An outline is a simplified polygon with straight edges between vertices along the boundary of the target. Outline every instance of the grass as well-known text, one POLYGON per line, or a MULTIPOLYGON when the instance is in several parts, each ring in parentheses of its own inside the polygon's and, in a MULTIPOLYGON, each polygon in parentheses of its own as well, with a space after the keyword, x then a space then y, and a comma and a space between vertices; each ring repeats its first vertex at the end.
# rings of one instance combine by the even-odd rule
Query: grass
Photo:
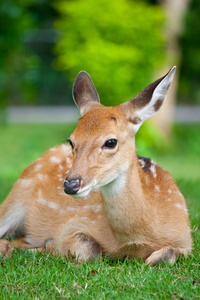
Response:
MULTIPOLYGON (((92 263, 78 263, 69 259, 64 259, 59 256, 54 257, 50 254, 32 253, 16 250, 11 259, 0 257, 0 299, 104 299, 200 299, 200 226, 200 158, 200 124, 193 126, 174 126, 174 139, 166 150, 159 151, 149 147, 145 147, 140 142, 137 147, 139 155, 150 156, 173 175, 186 198, 190 214, 193 239, 193 253, 186 259, 181 257, 173 267, 168 264, 163 266, 149 267, 137 260, 126 259, 125 261, 110 261, 99 259, 92 263)), ((0 128, 0 202, 5 198, 23 168, 50 147, 56 144, 63 143, 75 126, 55 125, 7 125, 0 128)))

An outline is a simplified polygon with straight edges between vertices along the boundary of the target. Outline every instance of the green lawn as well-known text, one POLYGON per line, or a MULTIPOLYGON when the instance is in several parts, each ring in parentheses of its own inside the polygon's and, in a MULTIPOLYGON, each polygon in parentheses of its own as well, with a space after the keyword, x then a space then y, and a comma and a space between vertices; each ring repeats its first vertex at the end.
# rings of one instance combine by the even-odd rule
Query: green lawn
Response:
MULTIPOLYGON (((189 210, 193 237, 193 253, 187 259, 181 258, 173 267, 167 264, 163 266, 149 267, 136 260, 117 261, 112 262, 100 259, 92 263, 84 263, 80 265, 74 261, 63 259, 59 256, 54 257, 50 254, 33 253, 18 251, 9 259, 0 257, 0 299, 63 299, 67 298, 76 299, 182 299, 200 299, 200 169, 200 124, 191 126, 174 126, 174 136, 170 145, 165 149, 158 150, 145 146, 141 143, 137 144, 138 154, 151 157, 164 168, 169 170, 177 182, 187 201, 189 210)), ((0 201, 4 200, 16 179, 25 166, 35 159, 46 150, 56 144, 63 143, 72 131, 75 126, 57 125, 6 125, 0 127, 0 201)))

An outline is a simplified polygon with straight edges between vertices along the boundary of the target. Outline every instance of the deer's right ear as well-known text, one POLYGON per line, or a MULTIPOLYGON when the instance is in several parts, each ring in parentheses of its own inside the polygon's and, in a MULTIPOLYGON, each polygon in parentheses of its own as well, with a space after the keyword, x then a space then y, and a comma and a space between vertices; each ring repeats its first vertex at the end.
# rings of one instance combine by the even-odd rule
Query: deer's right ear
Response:
POLYGON ((90 78, 89 74, 84 71, 81 71, 78 75, 74 83, 73 88, 73 96, 74 100, 80 111, 81 116, 83 116, 95 106, 100 104, 100 101, 99 96, 91 78, 90 78))
POLYGON ((163 104, 175 73, 176 67, 173 67, 166 75, 152 83, 141 91, 135 97, 128 101, 120 105, 124 111, 126 115, 127 120, 133 124, 135 133, 136 133, 139 128, 145 120, 155 115, 159 110, 163 104))

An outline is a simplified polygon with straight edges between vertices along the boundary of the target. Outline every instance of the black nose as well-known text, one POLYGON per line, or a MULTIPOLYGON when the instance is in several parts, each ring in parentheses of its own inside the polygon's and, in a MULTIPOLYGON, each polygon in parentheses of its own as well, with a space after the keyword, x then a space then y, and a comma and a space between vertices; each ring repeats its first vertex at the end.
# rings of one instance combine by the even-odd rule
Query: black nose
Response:
POLYGON ((81 179, 74 179, 70 181, 67 180, 67 177, 64 182, 64 184, 63 189, 65 193, 71 195, 75 194, 79 191, 80 187, 81 179))

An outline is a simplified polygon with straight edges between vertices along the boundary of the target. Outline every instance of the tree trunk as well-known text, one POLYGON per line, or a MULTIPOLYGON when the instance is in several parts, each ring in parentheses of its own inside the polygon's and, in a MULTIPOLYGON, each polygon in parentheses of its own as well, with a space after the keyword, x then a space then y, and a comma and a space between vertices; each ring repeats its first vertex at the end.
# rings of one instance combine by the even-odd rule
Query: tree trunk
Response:
POLYGON ((190 2, 190 0, 158 0, 159 4, 162 6, 166 20, 164 30, 164 35, 167 36, 166 49, 166 59, 163 67, 158 72, 158 76, 163 76, 172 66, 176 65, 177 69, 175 77, 168 93, 167 100, 163 106, 162 110, 153 118, 153 122, 160 128, 164 135, 170 137, 170 128, 172 123, 174 119, 174 113, 176 101, 176 94, 177 86, 179 75, 179 69, 180 55, 181 55, 178 43, 178 38, 183 30, 184 28, 184 17, 190 2))

